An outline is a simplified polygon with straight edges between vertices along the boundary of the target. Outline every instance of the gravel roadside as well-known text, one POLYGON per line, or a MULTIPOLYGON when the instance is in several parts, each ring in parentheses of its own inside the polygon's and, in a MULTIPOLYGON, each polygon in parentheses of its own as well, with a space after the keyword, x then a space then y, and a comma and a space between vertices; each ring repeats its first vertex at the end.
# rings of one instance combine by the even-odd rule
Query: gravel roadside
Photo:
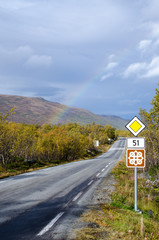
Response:
MULTIPOLYGON (((114 184, 115 186, 115 180, 114 176, 110 173, 105 177, 104 177, 100 183, 96 188, 93 194, 91 199, 90 199, 89 203, 86 208, 87 209, 83 214, 92 209, 94 209, 98 210, 100 204, 109 203, 111 202, 111 198, 110 195, 115 189, 114 184)), ((81 229, 87 226, 91 227, 92 222, 84 222, 82 216, 81 217, 77 219, 71 227, 71 228, 67 235, 67 240, 76 240, 76 233, 83 230, 81 229)), ((93 225, 92 228, 94 227, 93 225)))

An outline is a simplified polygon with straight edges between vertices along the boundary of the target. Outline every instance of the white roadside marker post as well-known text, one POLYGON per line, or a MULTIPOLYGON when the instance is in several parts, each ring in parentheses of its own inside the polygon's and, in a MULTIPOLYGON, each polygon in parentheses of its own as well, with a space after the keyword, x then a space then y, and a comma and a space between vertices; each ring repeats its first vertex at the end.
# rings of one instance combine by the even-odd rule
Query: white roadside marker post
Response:
POLYGON ((146 126, 142 123, 140 119, 139 119, 135 116, 125 127, 136 137, 134 138, 127 138, 127 154, 126 161, 127 167, 134 168, 134 210, 137 212, 139 212, 137 202, 137 187, 138 189, 137 180, 137 168, 144 168, 145 166, 145 139, 143 138, 138 138, 137 136, 146 126))

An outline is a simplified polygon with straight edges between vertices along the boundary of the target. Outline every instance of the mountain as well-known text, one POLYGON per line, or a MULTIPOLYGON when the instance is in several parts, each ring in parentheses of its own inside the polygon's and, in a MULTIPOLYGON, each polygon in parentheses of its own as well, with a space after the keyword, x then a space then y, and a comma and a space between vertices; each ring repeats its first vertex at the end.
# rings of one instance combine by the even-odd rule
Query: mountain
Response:
POLYGON ((9 117, 9 120, 12 121, 21 123, 34 124, 53 123, 51 124, 59 123, 76 122, 81 124, 85 124, 94 122, 98 124, 104 125, 109 124, 114 127, 118 129, 124 129, 126 124, 129 121, 116 116, 98 115, 91 112, 87 110, 79 108, 71 107, 55 102, 51 102, 46 100, 42 98, 26 97, 10 95, 0 95, 0 112, 3 115, 7 113, 11 108, 16 107, 15 114, 9 117))

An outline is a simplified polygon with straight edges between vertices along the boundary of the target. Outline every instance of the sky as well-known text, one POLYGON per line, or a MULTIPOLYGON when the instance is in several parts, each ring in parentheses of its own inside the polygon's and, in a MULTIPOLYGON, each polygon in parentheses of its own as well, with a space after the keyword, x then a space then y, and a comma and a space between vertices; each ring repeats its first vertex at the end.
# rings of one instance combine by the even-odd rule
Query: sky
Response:
POLYGON ((131 1, 125 0, 13 0, 0 0, 0 94, 18 95, 32 97, 41 97, 47 100, 85 109, 97 114, 108 115, 116 115, 126 119, 130 119, 139 113, 139 108, 150 110, 152 98, 155 94, 155 90, 158 86, 159 72, 159 0, 135 0, 131 1))

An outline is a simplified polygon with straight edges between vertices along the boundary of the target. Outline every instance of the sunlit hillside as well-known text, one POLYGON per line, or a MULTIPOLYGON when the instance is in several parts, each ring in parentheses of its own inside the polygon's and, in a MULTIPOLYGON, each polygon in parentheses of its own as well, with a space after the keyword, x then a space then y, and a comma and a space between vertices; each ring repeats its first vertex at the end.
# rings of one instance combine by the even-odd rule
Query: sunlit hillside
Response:
POLYGON ((84 124, 95 122, 97 124, 105 125, 108 124, 118 129, 124 129, 127 122, 127 120, 121 118, 116 116, 97 115, 87 110, 79 108, 71 107, 58 103, 48 101, 42 98, 34 98, 17 96, 9 95, 0 95, 0 111, 3 115, 11 109, 11 108, 16 107, 15 114, 9 117, 9 121, 10 120, 17 122, 30 124, 57 123, 61 123, 74 122, 84 124))

